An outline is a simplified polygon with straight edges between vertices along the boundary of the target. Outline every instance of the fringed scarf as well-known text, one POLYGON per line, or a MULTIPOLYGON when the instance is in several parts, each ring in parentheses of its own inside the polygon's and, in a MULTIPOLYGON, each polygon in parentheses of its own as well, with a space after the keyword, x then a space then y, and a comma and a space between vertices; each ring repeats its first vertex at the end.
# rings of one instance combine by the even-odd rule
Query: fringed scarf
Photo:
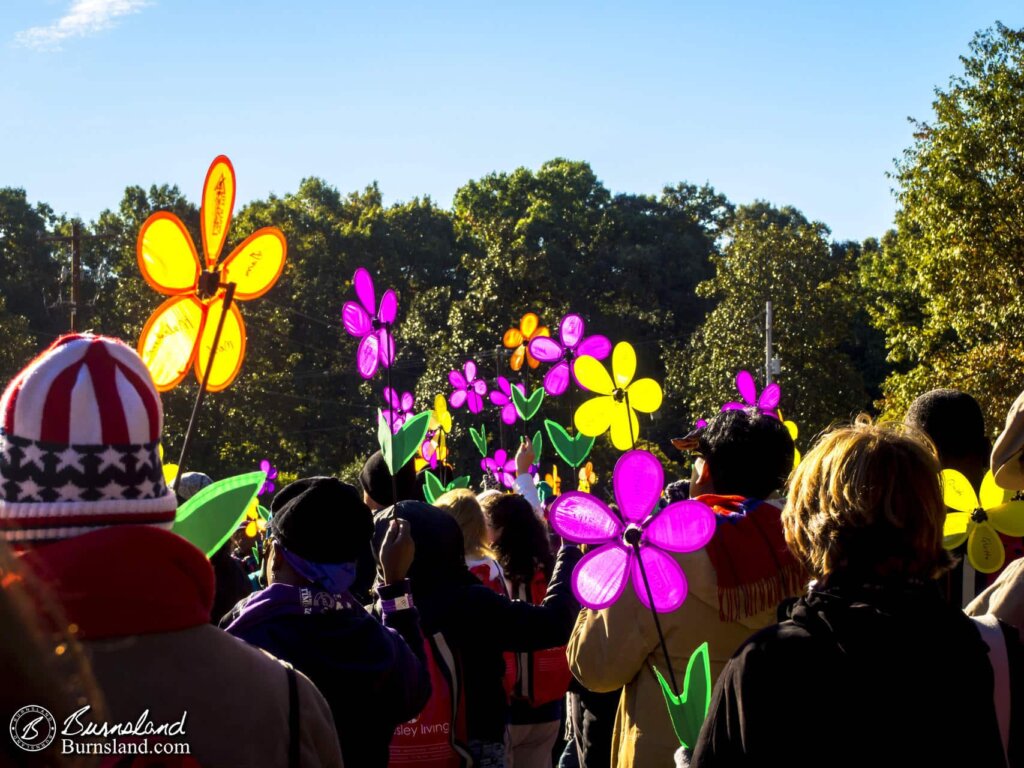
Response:
POLYGON ((696 498, 714 510, 717 524, 715 534, 705 548, 715 570, 721 620, 732 622, 775 608, 785 598, 801 594, 808 576, 786 547, 780 516, 782 510, 776 505, 756 499, 708 494, 696 498))

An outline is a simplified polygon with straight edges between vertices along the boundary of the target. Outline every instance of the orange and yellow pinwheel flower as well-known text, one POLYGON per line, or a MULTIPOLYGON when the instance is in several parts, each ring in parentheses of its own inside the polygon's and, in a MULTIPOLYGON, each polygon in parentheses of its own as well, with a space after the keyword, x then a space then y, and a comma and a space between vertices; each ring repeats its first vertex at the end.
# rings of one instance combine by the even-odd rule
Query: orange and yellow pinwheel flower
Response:
POLYGON ((212 162, 204 183, 200 217, 204 262, 183 222, 171 212, 158 212, 149 217, 140 230, 137 241, 137 260, 144 279, 158 292, 170 296, 146 321, 137 348, 159 391, 167 391, 181 382, 192 366, 199 381, 203 380, 218 324, 223 313, 226 284, 235 283, 235 296, 226 316, 207 387, 211 391, 222 391, 234 380, 240 369, 245 352, 246 332, 237 302, 262 296, 278 279, 287 256, 284 234, 274 226, 260 229, 243 241, 226 258, 220 259, 231 221, 235 197, 235 174, 228 158, 220 155, 212 162))
POLYGON ((655 380, 648 378, 633 380, 636 370, 636 356, 633 347, 626 342, 621 342, 614 347, 612 354, 612 377, 597 359, 589 356, 578 357, 574 362, 574 374, 581 385, 598 396, 587 401, 578 408, 574 417, 575 426, 584 435, 595 437, 610 429, 612 444, 619 450, 631 450, 639 436, 639 423, 635 412, 654 413, 662 403, 662 389, 655 380))
POLYGON ((525 358, 530 368, 535 370, 541 363, 529 353, 527 348, 530 341, 538 337, 550 337, 550 331, 548 327, 540 325, 539 316, 531 311, 522 316, 518 328, 512 328, 506 331, 503 337, 503 344, 506 348, 514 350, 511 357, 510 366, 512 370, 519 371, 522 367, 525 358))
POLYGON ((969 562, 980 573, 994 573, 1002 567, 1005 561, 1005 549, 998 533, 1013 537, 1024 537, 1024 501, 1009 501, 1011 493, 997 486, 991 471, 987 472, 982 482, 980 497, 964 475, 954 469, 944 469, 942 473, 944 502, 949 509, 945 518, 943 546, 948 549, 954 549, 967 542, 966 554, 969 562))
POLYGON ((597 483, 598 477, 593 470, 593 463, 588 461, 585 466, 580 468, 578 474, 578 490, 585 493, 590 493, 592 484, 597 483))

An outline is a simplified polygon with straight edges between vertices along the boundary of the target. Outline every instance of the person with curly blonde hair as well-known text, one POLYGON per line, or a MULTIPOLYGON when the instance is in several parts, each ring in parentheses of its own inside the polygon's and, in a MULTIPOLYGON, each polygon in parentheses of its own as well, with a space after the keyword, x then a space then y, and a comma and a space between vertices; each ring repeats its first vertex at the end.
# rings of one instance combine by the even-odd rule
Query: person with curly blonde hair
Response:
POLYGON ((943 505, 936 451, 926 436, 903 424, 874 424, 866 416, 822 436, 790 478, 788 499, 782 518, 788 547, 814 577, 807 594, 789 607, 787 619, 752 636, 729 662, 715 686, 711 707, 694 752, 692 766, 791 766, 1024 765, 1024 707, 1010 708, 1010 701, 1024 702, 1024 652, 1016 632, 1004 624, 976 622, 942 600, 936 580, 953 565, 942 545, 943 505))

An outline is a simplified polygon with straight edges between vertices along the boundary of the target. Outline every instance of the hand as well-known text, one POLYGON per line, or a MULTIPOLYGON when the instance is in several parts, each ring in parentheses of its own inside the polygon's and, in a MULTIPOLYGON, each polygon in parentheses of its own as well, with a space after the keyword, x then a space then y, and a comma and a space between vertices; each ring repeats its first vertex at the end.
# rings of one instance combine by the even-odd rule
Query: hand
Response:
POLYGON ((392 519, 390 523, 381 546, 379 556, 385 584, 390 584, 400 581, 405 578, 414 558, 415 550, 415 545, 410 532, 409 523, 402 519, 392 519))
POLYGON ((536 458, 530 438, 525 436, 521 438, 521 442, 516 454, 515 459, 517 475, 525 474, 529 474, 529 469, 535 462, 536 458))

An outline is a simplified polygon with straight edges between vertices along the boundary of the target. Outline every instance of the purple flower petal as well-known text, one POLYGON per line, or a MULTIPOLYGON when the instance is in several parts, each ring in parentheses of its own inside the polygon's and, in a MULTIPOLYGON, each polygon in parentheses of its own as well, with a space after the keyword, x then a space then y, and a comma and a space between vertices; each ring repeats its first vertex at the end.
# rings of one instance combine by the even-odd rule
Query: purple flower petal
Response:
POLYGON ((383 396, 386 403, 393 409, 399 408, 400 402, 397 394, 393 388, 389 387, 384 387, 383 392, 383 396))
POLYGON ((478 414, 483 411, 483 401, 481 395, 474 390, 470 390, 467 394, 468 406, 471 413, 478 414))
POLYGON ((467 381, 473 381, 476 377, 477 368, 476 364, 472 359, 465 362, 463 369, 465 373, 465 377, 467 381))
POLYGON ((659 461, 650 452, 639 450, 630 450, 623 454, 617 462, 613 474, 614 494, 624 519, 639 523, 647 517, 657 504, 663 489, 664 472, 659 461))
POLYGON ((391 366, 394 361, 395 355, 395 345, 393 337, 386 328, 380 328, 377 332, 379 340, 379 352, 380 364, 386 368, 391 366))
POLYGON ((642 541, 672 552, 689 552, 697 550, 706 545, 714 533, 716 524, 715 516, 711 509, 701 502, 693 500, 685 500, 670 504, 658 513, 654 517, 645 527, 642 536, 642 541))
POLYGON ((595 544, 618 538, 623 530, 623 524, 605 503, 593 495, 577 491, 567 491, 558 496, 551 508, 549 515, 549 524, 561 537, 574 542, 588 544, 595 544))
POLYGON ((395 321, 397 314, 397 296, 393 290, 388 289, 382 297, 380 306, 377 315, 377 319, 382 323, 388 325, 392 325, 395 321))
POLYGON ((583 337, 585 328, 585 324, 583 319, 580 315, 571 313, 563 317, 560 323, 559 334, 562 344, 565 348, 573 349, 579 344, 583 337))
POLYGON ((545 376, 543 384, 547 395, 552 396, 558 396, 562 394, 567 390, 570 376, 570 367, 565 360, 559 362, 550 369, 545 376))
POLYGON ((533 339, 529 342, 528 351, 533 357, 539 361, 548 363, 557 361, 561 359, 564 351, 562 345, 550 338, 541 336, 533 339))
POLYGON ((781 397, 781 389, 777 383, 771 383, 763 390, 757 401, 758 407, 765 411, 773 411, 778 407, 781 397))
POLYGON ((595 335, 583 339, 575 351, 577 357, 586 355, 593 357, 598 360, 605 360, 611 353, 612 349, 612 345, 609 339, 601 335, 595 335))
POLYGON ((408 412, 412 410, 415 402, 412 394, 408 392, 403 393, 401 398, 400 405, 401 409, 408 412))
POLYGON ((754 405, 757 401, 757 388, 752 376, 748 371, 742 370, 737 374, 736 381, 737 388, 741 396, 748 406, 754 405))
POLYGON ((449 403, 451 407, 456 409, 461 408, 467 399, 468 392, 464 389, 457 389, 449 396, 449 403))
MULTIPOLYGON (((640 547, 640 553, 654 600, 654 609, 660 613, 670 612, 679 608, 685 600, 688 591, 687 580, 680 565, 669 555, 654 546, 640 547)), ((631 571, 633 587, 641 603, 647 608, 651 607, 643 580, 638 559, 633 558, 631 571)))
POLYGON ((574 569, 572 579, 572 589, 578 601, 587 607, 596 610, 603 609, 616 601, 624 589, 632 557, 632 550, 618 542, 611 542, 585 555, 574 569))
POLYGON ((492 390, 489 394, 489 398, 492 404, 498 406, 503 406, 510 402, 510 397, 504 393, 498 390, 492 390))
POLYGON ((472 381, 470 386, 472 390, 482 397, 487 394, 487 385, 485 381, 481 379, 477 379, 472 381))
POLYGON ((468 383, 461 371, 454 370, 449 372, 448 379, 451 386, 458 390, 464 390, 468 389, 468 383))
POLYGON ((358 373, 365 379, 371 379, 377 371, 379 360, 379 342, 378 337, 372 333, 363 337, 357 349, 356 361, 358 373))
POLYGON ((501 411, 501 417, 503 422, 507 425, 514 425, 518 417, 518 413, 513 403, 510 402, 505 404, 501 411))
POLYGON ((376 310, 375 290, 372 279, 368 271, 361 267, 356 270, 353 280, 356 296, 369 316, 373 316, 376 310))
POLYGON ((507 398, 511 398, 511 386, 507 378, 500 376, 496 379, 499 392, 507 398))
POLYGON ((372 328, 371 316, 358 303, 349 301, 344 304, 342 312, 342 321, 346 331, 351 335, 355 337, 360 338, 371 332, 372 328))
POLYGON ((735 402, 727 402, 721 406, 721 411, 738 410, 742 410, 749 407, 747 404, 735 402))
POLYGON ((494 461, 497 465, 504 466, 508 459, 508 455, 505 450, 500 448, 495 451, 494 457, 494 461))

